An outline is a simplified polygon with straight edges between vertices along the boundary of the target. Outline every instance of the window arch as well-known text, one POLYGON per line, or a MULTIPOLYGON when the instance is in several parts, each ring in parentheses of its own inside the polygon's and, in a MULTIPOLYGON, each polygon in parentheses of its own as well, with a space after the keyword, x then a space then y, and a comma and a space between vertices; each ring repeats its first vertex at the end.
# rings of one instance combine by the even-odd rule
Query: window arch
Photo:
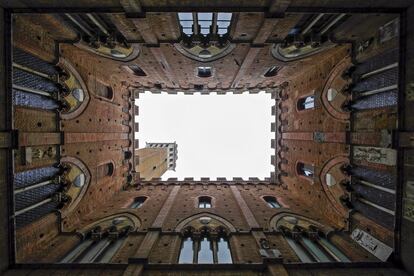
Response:
POLYGON ((208 196, 200 196, 198 199, 198 208, 212 208, 212 198, 208 196))
POLYGON ((131 217, 117 215, 102 221, 83 233, 83 240, 72 249, 60 262, 63 263, 108 263, 122 245, 129 233, 134 230, 136 227, 135 223, 131 217))
POLYGON ((274 196, 264 196, 263 198, 266 202, 269 207, 272 208, 281 208, 281 206, 277 200, 274 196))
POLYGON ((300 111, 304 110, 313 109, 315 108, 315 97, 314 95, 310 95, 310 96, 303 97, 298 100, 297 103, 297 109, 300 111))
POLYGON ((322 262, 350 262, 350 259, 338 248, 330 241, 328 237, 318 224, 306 219, 294 216, 286 215, 279 219, 277 223, 276 228, 282 232, 288 244, 303 263, 322 262))
POLYGON ((97 167, 97 177, 98 179, 106 176, 112 176, 114 172, 114 164, 111 162, 107 162, 109 163, 102 164, 97 167))
POLYGON ((300 162, 298 162, 297 165, 297 173, 302 176, 312 179, 314 178, 314 166, 312 165, 307 164, 300 162))
POLYGON ((136 197, 132 203, 130 204, 129 208, 135 209, 139 208, 143 205, 147 198, 143 196, 138 196, 140 197, 136 197))
MULTIPOLYGON (((214 229, 207 227, 203 227, 197 230, 193 227, 189 226, 182 231, 183 239, 179 256, 178 263, 183 264, 187 263, 202 264, 214 264, 233 263, 232 259, 228 236, 226 230, 220 226, 214 229)), ((207 217, 205 218, 199 218, 206 220, 211 219, 207 217)))

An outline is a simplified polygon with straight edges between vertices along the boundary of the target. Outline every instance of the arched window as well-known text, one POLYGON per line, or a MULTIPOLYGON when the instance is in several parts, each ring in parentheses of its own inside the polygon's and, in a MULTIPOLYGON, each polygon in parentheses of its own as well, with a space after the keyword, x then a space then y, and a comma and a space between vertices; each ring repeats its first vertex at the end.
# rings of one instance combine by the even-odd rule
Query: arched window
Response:
POLYGON ((315 106, 314 95, 309 96, 305 97, 299 99, 297 102, 297 108, 300 112, 302 110, 313 109, 315 106))
POLYGON ((289 245, 301 261, 305 263, 320 262, 350 262, 349 258, 327 238, 323 231, 316 226, 311 224, 309 221, 296 218, 292 216, 286 216, 279 221, 277 228, 282 231, 289 245))
POLYGON ((103 177, 106 176, 112 176, 114 172, 114 166, 112 162, 109 162, 98 166, 97 169, 97 177, 98 179, 103 177))
POLYGON ((276 198, 272 196, 266 196, 262 198, 266 201, 266 202, 270 208, 281 208, 281 206, 278 202, 276 198))
POLYGON ((217 230, 218 236, 210 236, 211 229, 205 227, 199 232, 190 227, 184 230, 185 236, 182 243, 178 263, 182 264, 186 263, 203 264, 232 263, 231 251, 226 233, 220 228, 217 230))
POLYGON ((136 209, 141 207, 144 203, 146 199, 146 197, 140 196, 141 197, 136 197, 129 207, 130 208, 136 209))
POLYGON ((96 87, 95 92, 97 96, 102 97, 109 100, 112 100, 114 95, 112 87, 104 84, 98 81, 96 81, 96 87))
POLYGON ((198 77, 207 78, 205 77, 210 77, 212 76, 212 72, 211 67, 198 67, 197 69, 198 73, 198 77))
POLYGON ((108 222, 104 222, 90 230, 85 235, 85 239, 72 249, 60 262, 63 263, 108 263, 122 245, 132 228, 130 221, 125 217, 117 217, 108 222))
POLYGON ((313 178, 314 176, 314 166, 307 164, 301 163, 303 162, 298 162, 297 165, 297 170, 298 174, 306 177, 313 178))
POLYGON ((264 77, 271 77, 276 76, 281 67, 277 66, 273 66, 271 67, 265 72, 264 77))
POLYGON ((199 208, 212 208, 211 197, 205 196, 201 196, 200 198, 199 196, 198 207, 199 208))

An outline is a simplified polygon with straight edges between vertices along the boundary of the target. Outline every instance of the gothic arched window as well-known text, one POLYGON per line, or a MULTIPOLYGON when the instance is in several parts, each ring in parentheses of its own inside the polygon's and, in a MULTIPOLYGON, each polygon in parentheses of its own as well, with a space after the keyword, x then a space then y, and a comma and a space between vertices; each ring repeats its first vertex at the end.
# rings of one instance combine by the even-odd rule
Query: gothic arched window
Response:
POLYGON ((281 208, 281 206, 278 202, 276 198, 272 196, 264 196, 263 198, 266 202, 270 208, 281 208))
POLYGON ((181 247, 178 263, 182 264, 186 263, 203 264, 232 263, 231 252, 226 232, 221 228, 212 230, 212 229, 205 227, 198 231, 195 230, 191 227, 184 230, 184 238, 181 247))
POLYGON ((147 198, 143 196, 139 196, 141 197, 136 197, 129 207, 130 208, 136 209, 141 207, 144 203, 147 198))
POLYGON ((311 95, 306 97, 300 98, 297 102, 297 108, 300 112, 302 110, 313 109, 315 106, 315 99, 314 95, 311 95))
POLYGON ((71 250, 60 262, 63 263, 108 263, 122 245, 130 231, 134 228, 133 224, 129 218, 124 216, 120 216, 102 222, 84 234, 84 239, 71 250))
POLYGON ((291 216, 286 216, 279 220, 277 227, 284 235, 286 240, 301 262, 305 263, 320 262, 350 262, 349 258, 337 247, 332 243, 323 231, 309 221, 291 216))
POLYGON ((212 208, 212 201, 211 197, 206 196, 202 196, 198 198, 198 208, 212 208))

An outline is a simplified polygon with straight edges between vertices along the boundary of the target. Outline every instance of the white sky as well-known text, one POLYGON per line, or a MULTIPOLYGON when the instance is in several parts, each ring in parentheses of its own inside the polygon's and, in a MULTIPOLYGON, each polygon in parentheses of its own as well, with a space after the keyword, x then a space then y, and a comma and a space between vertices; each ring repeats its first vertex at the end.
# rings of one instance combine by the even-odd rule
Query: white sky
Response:
POLYGON ((213 180, 217 177, 225 177, 229 180, 233 177, 242 177, 246 179, 250 177, 257 177, 263 179, 270 176, 270 172, 275 168, 270 164, 272 155, 271 142, 272 136, 271 125, 275 118, 271 114, 271 107, 273 102, 269 93, 250 94, 246 93, 240 94, 229 93, 225 95, 218 95, 214 93, 209 95, 185 95, 181 92, 176 95, 160 94, 153 94, 148 92, 140 95, 136 102, 139 107, 139 115, 135 118, 139 125, 139 133, 135 133, 141 147, 145 147, 145 142, 177 142, 178 148, 178 155, 176 171, 167 171, 162 178, 177 177, 180 181, 185 177, 193 177, 197 180, 201 177, 209 177, 213 180))

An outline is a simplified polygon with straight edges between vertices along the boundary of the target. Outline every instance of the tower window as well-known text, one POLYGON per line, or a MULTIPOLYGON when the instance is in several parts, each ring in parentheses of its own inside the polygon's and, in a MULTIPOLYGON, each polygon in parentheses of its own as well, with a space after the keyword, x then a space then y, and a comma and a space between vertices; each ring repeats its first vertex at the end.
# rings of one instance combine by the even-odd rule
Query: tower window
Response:
POLYGON ((211 197, 205 196, 201 196, 203 197, 199 197, 198 208, 212 208, 211 199, 211 197))
POLYGON ((135 74, 133 75, 140 76, 146 76, 148 75, 144 72, 142 68, 137 65, 133 64, 134 65, 129 65, 128 67, 132 72, 133 73, 135 74))
POLYGON ((211 71, 211 67, 198 67, 198 77, 206 78, 207 77, 211 77, 212 73, 211 71))
POLYGON ((277 75, 277 74, 280 69, 281 68, 277 66, 273 66, 271 67, 265 72, 264 77, 272 77, 277 75))
POLYGON ((314 166, 307 164, 305 164, 301 162, 300 161, 297 165, 297 170, 298 174, 306 177, 313 178, 314 176, 314 166))
POLYGON ((297 108, 298 110, 302 110, 313 109, 315 107, 314 96, 315 95, 311 95, 311 96, 304 97, 299 99, 297 103, 297 108))
POLYGON ((266 196, 262 198, 266 201, 266 202, 270 208, 281 208, 281 207, 276 198, 272 196, 266 196))
POLYGON ((112 162, 109 162, 98 166, 97 169, 97 177, 98 179, 103 177, 106 176, 112 176, 114 172, 114 166, 112 162))
POLYGON ((135 209, 139 208, 143 205, 146 200, 146 197, 140 196, 141 197, 136 197, 129 207, 130 208, 135 209))

